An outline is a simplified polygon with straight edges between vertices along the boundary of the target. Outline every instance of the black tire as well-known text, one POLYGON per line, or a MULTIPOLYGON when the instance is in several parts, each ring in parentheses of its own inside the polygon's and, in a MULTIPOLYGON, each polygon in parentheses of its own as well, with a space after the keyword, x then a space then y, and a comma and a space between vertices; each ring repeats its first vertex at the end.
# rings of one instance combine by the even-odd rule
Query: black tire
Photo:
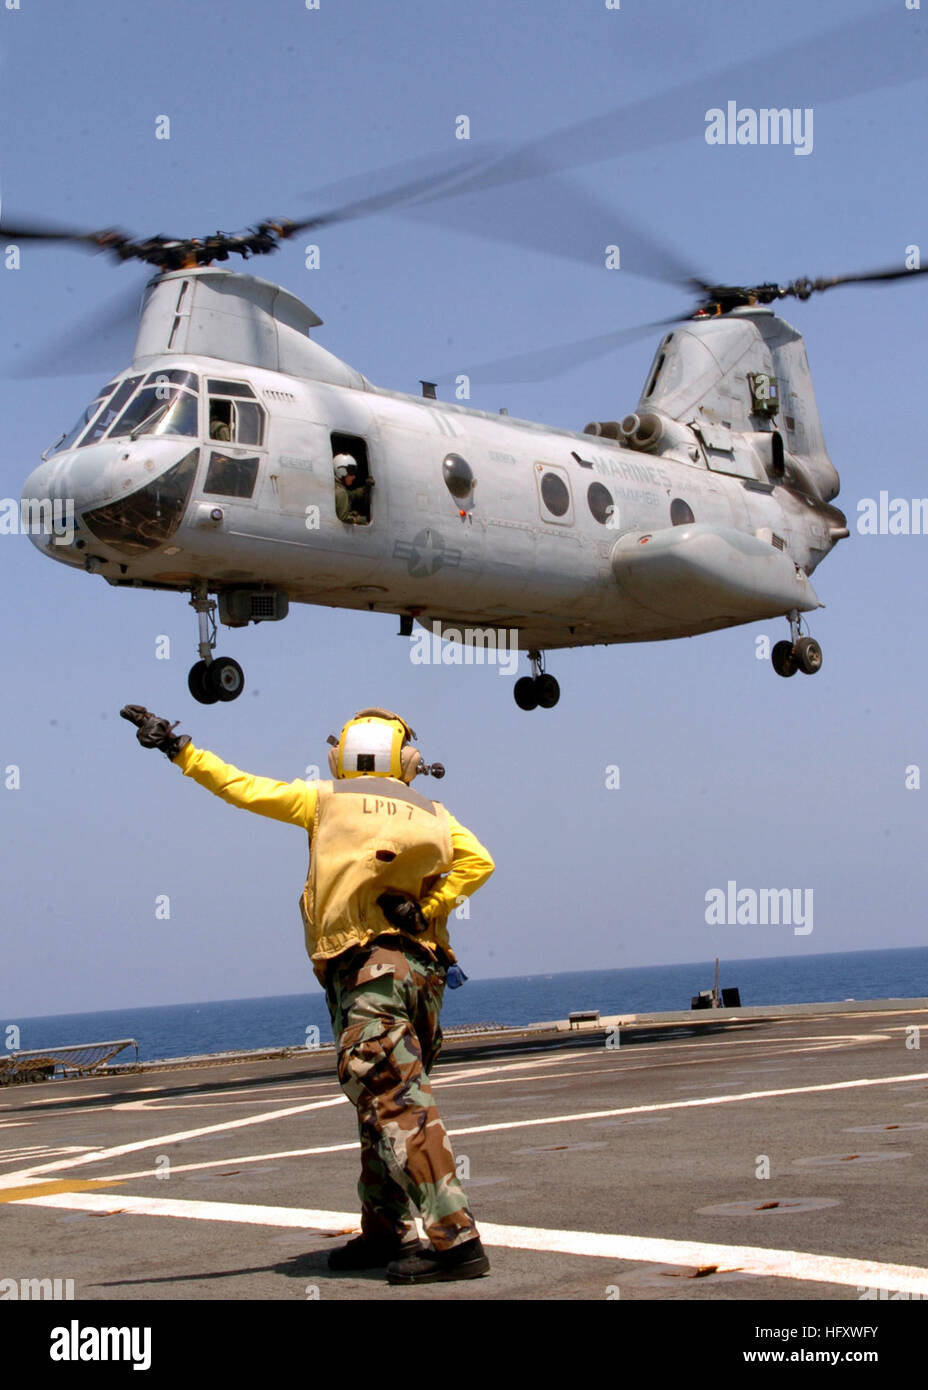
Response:
POLYGON ((821 649, 818 643, 810 637, 804 637, 797 642, 795 650, 795 661, 798 669, 806 674, 815 674, 820 670, 823 658, 821 649))
POLYGON ((783 677, 791 677, 796 673, 797 667, 792 644, 787 641, 782 641, 775 644, 771 653, 771 662, 776 673, 783 677))
POLYGON ((558 682, 552 675, 543 674, 536 679, 536 693, 539 706, 546 709, 552 708, 558 703, 560 696, 560 690, 558 682))
POLYGON ((530 677, 522 677, 515 684, 513 694, 519 708, 526 711, 535 709, 539 703, 536 685, 536 681, 530 677))
POLYGON ((215 698, 222 702, 230 702, 238 698, 243 691, 245 683, 243 670, 235 660, 230 658, 220 658, 213 661, 208 668, 207 683, 215 698))
POLYGON ((212 691, 208 684, 208 674, 209 668, 206 662, 201 660, 192 667, 188 674, 188 688, 190 693, 197 702, 203 704, 211 704, 217 702, 219 697, 212 691))

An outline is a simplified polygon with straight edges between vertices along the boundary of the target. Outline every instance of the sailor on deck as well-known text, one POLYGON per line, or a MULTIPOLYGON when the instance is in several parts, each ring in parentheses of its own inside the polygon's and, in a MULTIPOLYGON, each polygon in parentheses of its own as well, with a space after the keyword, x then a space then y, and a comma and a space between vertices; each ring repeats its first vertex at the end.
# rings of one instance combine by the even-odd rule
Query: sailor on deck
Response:
POLYGON ((333 780, 280 782, 247 774, 219 759, 140 706, 127 706, 121 713, 137 725, 141 745, 159 748, 188 776, 233 805, 303 827, 309 834, 310 864, 301 904, 307 947, 316 976, 324 986, 336 1042, 339 1082, 357 1110, 361 1147, 361 1235, 329 1256, 330 1267, 345 1270, 384 1267, 392 1283, 430 1282, 479 1277, 489 1266, 457 1172, 451 1145, 436 1108, 428 1078, 441 1046, 440 1012, 448 971, 455 961, 446 926, 450 910, 484 883, 495 867, 488 852, 444 807, 414 792, 409 784, 425 766, 406 721, 380 708, 362 710, 344 726, 328 757, 333 780), (409 1204, 418 1208, 430 1247, 421 1250, 409 1204))

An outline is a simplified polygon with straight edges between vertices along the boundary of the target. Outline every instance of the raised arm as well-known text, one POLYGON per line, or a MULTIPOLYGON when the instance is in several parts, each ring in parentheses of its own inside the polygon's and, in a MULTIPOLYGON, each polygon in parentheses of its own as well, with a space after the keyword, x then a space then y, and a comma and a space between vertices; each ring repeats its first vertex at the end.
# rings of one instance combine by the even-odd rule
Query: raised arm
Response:
POLYGON ((315 784, 297 778, 289 783, 252 775, 224 762, 207 750, 197 749, 187 735, 176 735, 172 724, 139 706, 125 706, 121 715, 138 727, 137 739, 143 747, 159 749, 188 776, 230 804, 287 823, 299 825, 309 830, 314 820, 317 797, 315 784))
POLYGON ((173 760, 183 773, 230 804, 277 820, 302 826, 308 830, 313 824, 317 797, 315 785, 301 779, 285 782, 249 774, 232 765, 223 762, 213 753, 187 743, 173 760))

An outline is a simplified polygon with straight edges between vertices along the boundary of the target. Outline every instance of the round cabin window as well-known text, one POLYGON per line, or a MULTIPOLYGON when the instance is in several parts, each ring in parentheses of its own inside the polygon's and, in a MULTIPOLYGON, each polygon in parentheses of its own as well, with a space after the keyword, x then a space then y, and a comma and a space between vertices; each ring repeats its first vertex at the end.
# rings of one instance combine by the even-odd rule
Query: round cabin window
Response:
POLYGON ((598 482, 590 484, 587 495, 588 504, 591 512, 596 521, 607 526, 612 521, 615 510, 614 501, 612 495, 604 485, 598 482))
POLYGON ((570 505, 570 495, 567 485, 559 475, 553 472, 546 472, 541 479, 541 495, 545 506, 552 515, 559 517, 563 516, 568 512, 570 505))
POLYGON ((445 483, 452 496, 458 500, 464 500, 470 496, 475 484, 474 474, 470 466, 464 458, 457 454, 452 453, 446 456, 443 462, 442 469, 445 483))

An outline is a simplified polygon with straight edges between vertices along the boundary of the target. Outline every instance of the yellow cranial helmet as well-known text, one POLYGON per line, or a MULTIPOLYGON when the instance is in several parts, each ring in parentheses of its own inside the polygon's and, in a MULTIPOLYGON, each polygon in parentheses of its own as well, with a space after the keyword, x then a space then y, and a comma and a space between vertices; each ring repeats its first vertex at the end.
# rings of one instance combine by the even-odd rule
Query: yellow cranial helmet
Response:
POLYGON ((408 740, 416 738, 415 732, 398 715, 380 708, 369 708, 360 711, 344 726, 337 740, 330 736, 329 767, 334 778, 341 779, 368 776, 394 777, 408 783, 425 767, 418 749, 411 746, 408 740))

